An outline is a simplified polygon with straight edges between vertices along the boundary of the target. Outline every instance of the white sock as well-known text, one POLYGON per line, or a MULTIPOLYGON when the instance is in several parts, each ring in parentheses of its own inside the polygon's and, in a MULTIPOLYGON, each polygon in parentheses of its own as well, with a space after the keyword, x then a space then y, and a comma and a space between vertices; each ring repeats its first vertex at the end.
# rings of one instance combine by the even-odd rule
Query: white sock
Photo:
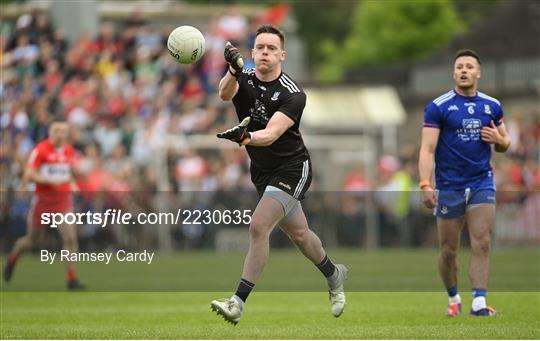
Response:
POLYGON ((480 309, 486 308, 486 300, 485 296, 478 296, 473 299, 472 306, 472 310, 475 311, 482 310, 480 309))
POLYGON ((449 304, 460 304, 461 302, 461 298, 459 294, 454 295, 456 296, 449 297, 449 304))
POLYGON ((236 295, 234 295, 230 298, 233 299, 238 302, 239 306, 240 306, 240 310, 243 311, 244 303, 242 299, 236 295))

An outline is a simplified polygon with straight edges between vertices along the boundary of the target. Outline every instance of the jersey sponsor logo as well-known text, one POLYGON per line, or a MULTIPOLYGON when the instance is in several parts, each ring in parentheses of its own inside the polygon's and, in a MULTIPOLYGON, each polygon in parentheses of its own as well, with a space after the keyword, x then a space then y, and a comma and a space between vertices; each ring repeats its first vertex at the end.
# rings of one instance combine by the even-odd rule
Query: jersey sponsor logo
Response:
POLYGON ((480 119, 463 119, 462 123, 464 129, 477 129, 481 127, 482 124, 480 119))
POLYGON ((291 186, 282 182, 279 182, 278 184, 283 187, 289 190, 291 190, 291 186))
POLYGON ((460 109, 456 106, 458 105, 452 105, 448 107, 448 111, 457 111, 460 109))
POLYGON ((40 170, 40 174, 47 179, 59 182, 68 182, 70 179, 70 165, 63 163, 54 163, 50 164, 46 163, 41 165, 40 170))
POLYGON ((480 139, 480 135, 482 124, 481 119, 462 119, 462 127, 456 131, 458 137, 463 141, 471 141, 471 140, 475 141, 480 139))
POLYGON ((264 104, 261 100, 257 99, 255 101, 255 107, 250 109, 250 115, 254 121, 266 126, 269 120, 269 118, 267 115, 266 108, 264 104))
POLYGON ((278 98, 280 94, 280 92, 274 92, 274 93, 271 98, 272 101, 276 101, 278 98))

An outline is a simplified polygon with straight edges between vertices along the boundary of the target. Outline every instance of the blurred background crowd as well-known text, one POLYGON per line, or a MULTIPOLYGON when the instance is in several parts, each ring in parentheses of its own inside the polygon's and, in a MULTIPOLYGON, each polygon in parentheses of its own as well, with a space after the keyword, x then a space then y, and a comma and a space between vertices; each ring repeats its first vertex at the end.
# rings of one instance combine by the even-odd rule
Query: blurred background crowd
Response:
MULTIPOLYGON (((282 26, 299 14, 286 5, 279 4, 251 15, 232 6, 221 12, 212 14, 205 28, 206 52, 203 60, 195 65, 179 65, 168 55, 165 42, 174 25, 159 25, 139 11, 132 11, 126 18, 100 19, 96 34, 80 34, 77 39, 67 39, 66 28, 55 24, 47 10, 31 9, 10 17, 2 17, 0 27, 1 102, 0 189, 2 196, 0 211, 0 251, 8 249, 15 238, 24 234, 30 194, 18 187, 29 153, 36 144, 46 138, 51 118, 65 118, 71 126, 71 142, 77 150, 76 176, 81 192, 77 197, 77 209, 83 211, 111 207, 137 211, 158 211, 167 208, 216 208, 225 203, 236 203, 239 195, 255 199, 249 175, 248 160, 243 149, 232 146, 222 147, 226 142, 215 139, 209 146, 189 142, 188 136, 212 135, 237 123, 233 105, 218 100, 216 87, 226 68, 223 53, 224 42, 232 40, 247 58, 254 40, 253 32, 260 23, 271 23, 282 26), (199 191, 214 193, 212 198, 200 199, 199 191), (168 136, 181 137, 170 141, 168 136)), ((327 244, 352 246, 436 246, 436 233, 431 212, 423 209, 417 190, 417 163, 422 107, 430 99, 412 96, 403 98, 408 121, 417 122, 397 128, 404 137, 397 149, 389 152, 378 145, 374 164, 352 163, 333 188, 323 188, 316 170, 329 165, 315 164, 315 180, 305 205, 311 224, 327 244), (369 235, 367 220, 378 227, 374 235, 369 235)), ((536 102, 536 111, 528 106, 514 106, 504 114, 513 143, 508 153, 493 157, 500 210, 498 221, 523 226, 516 231, 500 230, 501 241, 539 244, 540 177, 539 156, 540 123, 538 101, 540 82, 534 93, 517 94, 529 102, 536 102)), ((220 226, 168 226, 163 232, 154 226, 117 227, 105 230, 95 226, 82 226, 80 230, 82 248, 129 247, 159 246, 165 249, 214 247, 220 226)), ((289 245, 278 231, 273 238, 275 245, 289 245)), ((312 78, 305 81, 307 85, 325 86, 319 80, 312 78)), ((345 79, 342 84, 362 83, 345 79)), ((246 57, 247 68, 253 65, 246 57)))

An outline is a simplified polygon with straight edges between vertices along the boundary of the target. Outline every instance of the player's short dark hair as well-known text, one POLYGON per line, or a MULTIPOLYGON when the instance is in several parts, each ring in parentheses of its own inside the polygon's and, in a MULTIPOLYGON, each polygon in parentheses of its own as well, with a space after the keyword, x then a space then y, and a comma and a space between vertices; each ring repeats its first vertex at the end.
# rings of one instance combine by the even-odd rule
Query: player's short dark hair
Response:
POLYGON ((257 29, 256 33, 256 37, 261 34, 264 33, 268 33, 277 35, 280 39, 281 44, 281 48, 284 48, 284 44, 285 40, 284 33, 278 28, 272 25, 262 25, 257 29))
POLYGON ((455 56, 454 61, 454 62, 460 57, 464 56, 468 56, 472 57, 476 59, 479 65, 481 65, 481 60, 478 54, 474 50, 468 49, 462 49, 458 51, 457 52, 455 56))

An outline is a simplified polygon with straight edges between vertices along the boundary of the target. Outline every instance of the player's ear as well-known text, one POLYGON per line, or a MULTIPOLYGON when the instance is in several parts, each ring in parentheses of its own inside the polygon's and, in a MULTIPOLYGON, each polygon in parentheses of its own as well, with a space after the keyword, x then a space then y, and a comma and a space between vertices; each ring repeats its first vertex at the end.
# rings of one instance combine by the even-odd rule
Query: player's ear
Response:
POLYGON ((255 59, 255 48, 253 48, 252 50, 251 48, 251 53, 252 59, 255 59))
POLYGON ((285 50, 283 50, 280 57, 280 60, 283 61, 285 60, 287 54, 285 50))

